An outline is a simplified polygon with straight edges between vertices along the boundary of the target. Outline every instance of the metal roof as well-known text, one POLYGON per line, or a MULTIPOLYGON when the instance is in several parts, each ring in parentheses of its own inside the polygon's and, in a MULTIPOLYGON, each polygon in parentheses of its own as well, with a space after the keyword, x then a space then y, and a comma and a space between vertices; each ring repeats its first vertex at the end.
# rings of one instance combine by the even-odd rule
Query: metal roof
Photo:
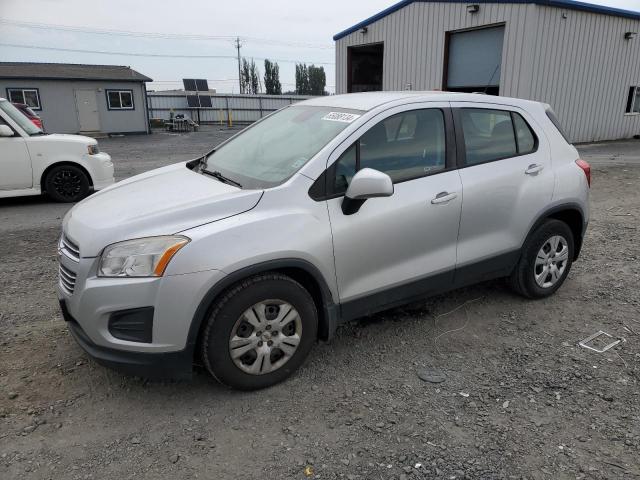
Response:
POLYGON ((0 62, 0 78, 10 79, 77 80, 127 81, 145 82, 153 80, 127 66, 49 63, 15 62, 0 62))
POLYGON ((588 12, 622 17, 640 20, 640 12, 627 10, 570 0, 403 0, 345 30, 338 33, 332 37, 334 41, 338 40, 411 4, 415 2, 436 3, 476 3, 480 4, 493 3, 532 4, 584 11, 588 12))
POLYGON ((368 92, 316 97, 296 104, 293 106, 319 106, 333 108, 341 108, 368 111, 382 105, 394 102, 406 103, 427 102, 474 102, 498 104, 515 106, 540 105, 540 102, 497 96, 488 96, 484 94, 472 93, 463 93, 440 91, 378 91, 374 92, 368 92))

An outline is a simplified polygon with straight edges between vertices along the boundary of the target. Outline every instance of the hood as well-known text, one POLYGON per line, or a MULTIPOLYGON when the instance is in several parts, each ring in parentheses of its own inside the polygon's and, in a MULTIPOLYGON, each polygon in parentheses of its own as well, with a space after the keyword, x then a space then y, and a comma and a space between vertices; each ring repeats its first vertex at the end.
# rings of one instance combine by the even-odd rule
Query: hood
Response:
POLYGON ((66 134, 46 134, 44 135, 37 135, 29 137, 29 142, 40 142, 63 143, 73 143, 81 145, 89 145, 98 143, 94 138, 89 137, 80 135, 66 134))
POLYGON ((72 208, 63 219, 63 230, 68 237, 79 246, 81 257, 97 257, 105 246, 120 241, 148 236, 174 234, 196 226, 212 222, 250 210, 256 206, 262 195, 262 190, 242 190, 188 169, 184 162, 148 172, 115 184, 87 198, 72 208))

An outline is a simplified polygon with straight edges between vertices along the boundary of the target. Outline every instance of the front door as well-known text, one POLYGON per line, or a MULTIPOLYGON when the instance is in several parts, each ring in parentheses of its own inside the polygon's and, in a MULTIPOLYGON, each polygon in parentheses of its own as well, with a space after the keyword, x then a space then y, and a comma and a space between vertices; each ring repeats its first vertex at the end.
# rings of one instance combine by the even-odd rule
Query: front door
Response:
MULTIPOLYGON (((26 143, 25 139, 18 135, 11 137, 0 137, 0 169, 0 190, 15 190, 32 188, 33 184, 32 168, 30 155, 26 143)), ((8 125, 1 116, 0 118, 0 125, 8 125)))
POLYGON ((444 289, 452 283, 456 259, 456 245, 462 201, 461 183, 458 172, 453 168, 452 137, 447 135, 450 115, 448 105, 428 103, 410 107, 397 107, 359 130, 346 144, 342 152, 336 151, 328 163, 336 163, 329 170, 329 189, 335 198, 327 200, 334 243, 335 266, 343 316, 352 317, 381 309, 433 290, 444 289), (391 197, 368 199, 354 215, 342 212, 343 193, 357 170, 366 167, 388 173, 394 182, 394 193, 391 197))
POLYGON ((100 124, 95 90, 75 90, 77 114, 81 132, 87 132, 100 131, 100 124))

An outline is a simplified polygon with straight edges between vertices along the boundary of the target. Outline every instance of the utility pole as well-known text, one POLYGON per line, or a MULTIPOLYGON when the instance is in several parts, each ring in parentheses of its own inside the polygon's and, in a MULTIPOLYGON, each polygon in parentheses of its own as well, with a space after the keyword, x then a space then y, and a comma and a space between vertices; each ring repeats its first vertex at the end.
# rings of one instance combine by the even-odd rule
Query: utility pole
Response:
POLYGON ((241 62, 240 49, 242 45, 241 44, 240 39, 238 36, 235 41, 235 46, 237 50, 238 73, 239 79, 239 88, 240 94, 244 93, 242 86, 241 69, 241 62))

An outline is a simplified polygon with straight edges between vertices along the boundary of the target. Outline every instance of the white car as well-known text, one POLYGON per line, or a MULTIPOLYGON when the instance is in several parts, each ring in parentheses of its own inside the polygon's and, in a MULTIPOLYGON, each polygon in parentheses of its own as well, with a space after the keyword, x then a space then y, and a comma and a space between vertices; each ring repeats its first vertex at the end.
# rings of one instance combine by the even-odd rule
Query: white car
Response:
POLYGON ((60 134, 45 134, 14 106, 4 98, 0 98, 0 198, 40 194, 45 192, 56 201, 65 202, 76 202, 87 196, 92 190, 96 191, 114 183, 114 167, 109 155, 99 150, 96 140, 85 136, 60 134))

